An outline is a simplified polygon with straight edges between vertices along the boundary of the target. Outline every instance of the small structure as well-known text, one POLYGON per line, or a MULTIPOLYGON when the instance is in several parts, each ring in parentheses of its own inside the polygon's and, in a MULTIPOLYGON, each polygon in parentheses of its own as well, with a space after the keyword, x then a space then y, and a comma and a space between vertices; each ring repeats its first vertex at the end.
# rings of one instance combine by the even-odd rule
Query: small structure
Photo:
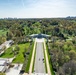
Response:
POLYGON ((51 35, 43 34, 34 34, 30 35, 30 37, 35 38, 49 38, 50 36, 51 35))
POLYGON ((34 38, 44 38, 48 41, 50 40, 48 39, 52 36, 51 35, 43 34, 33 34, 29 36, 33 39, 34 38))
POLYGON ((0 63, 0 72, 2 72, 6 71, 7 67, 6 60, 2 60, 1 58, 0 63))

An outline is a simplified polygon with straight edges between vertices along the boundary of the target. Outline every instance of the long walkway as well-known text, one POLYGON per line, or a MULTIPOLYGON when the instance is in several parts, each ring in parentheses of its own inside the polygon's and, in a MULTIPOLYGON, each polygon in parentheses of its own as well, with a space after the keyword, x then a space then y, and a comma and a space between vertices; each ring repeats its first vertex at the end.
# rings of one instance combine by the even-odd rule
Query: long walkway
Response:
MULTIPOLYGON (((51 75, 50 67, 48 58, 47 54, 46 47, 44 39, 36 39, 35 42, 33 51, 31 63, 30 68, 29 70, 29 75, 47 75, 51 75), (34 60, 34 54, 36 56, 35 58, 34 71, 34 73, 32 73, 33 62, 34 60), (46 74, 45 67, 44 57, 44 53, 45 53, 46 64, 47 70, 47 74, 46 74), (36 50, 36 55, 35 54, 35 50, 36 50), (43 53, 43 48, 44 50, 44 51, 43 53), (37 44, 37 45, 36 46, 36 44, 37 44), (44 48, 43 47, 44 45, 44 48), (36 49, 35 49, 35 48, 36 48, 36 49)), ((24 75, 28 75, 28 74, 24 74, 24 75)))
POLYGON ((45 75, 45 66, 44 59, 43 46, 43 42, 37 42, 36 53, 35 63, 34 72, 37 73, 44 73, 45 75))

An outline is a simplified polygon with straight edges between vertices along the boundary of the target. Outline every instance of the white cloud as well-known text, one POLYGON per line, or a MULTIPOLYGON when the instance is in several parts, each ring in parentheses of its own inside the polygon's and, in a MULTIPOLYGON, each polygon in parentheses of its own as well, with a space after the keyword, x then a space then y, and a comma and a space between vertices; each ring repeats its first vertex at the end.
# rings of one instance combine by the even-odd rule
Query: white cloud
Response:
POLYGON ((67 9, 66 10, 67 6, 63 0, 59 1, 60 0, 39 0, 37 3, 33 4, 31 2, 31 6, 30 7, 25 9, 24 12, 25 12, 24 16, 27 17, 50 17, 61 16, 61 15, 64 16, 65 15, 63 11, 66 11, 67 9), (63 15, 62 14, 63 12, 63 15))
POLYGON ((25 18, 25 17, 29 18, 38 17, 36 18, 41 17, 63 17, 64 16, 75 15, 76 13, 75 7, 76 9, 75 5, 74 0, 73 0, 72 4, 70 1, 72 0, 18 0, 21 1, 21 6, 22 4, 21 8, 20 5, 18 8, 18 4, 16 8, 16 5, 14 8, 11 3, 11 7, 13 7, 13 9, 8 10, 10 9, 7 10, 5 9, 3 13, 3 16, 17 17, 21 17, 25 18), (8 13, 5 13, 5 10, 6 12, 9 11, 8 13))

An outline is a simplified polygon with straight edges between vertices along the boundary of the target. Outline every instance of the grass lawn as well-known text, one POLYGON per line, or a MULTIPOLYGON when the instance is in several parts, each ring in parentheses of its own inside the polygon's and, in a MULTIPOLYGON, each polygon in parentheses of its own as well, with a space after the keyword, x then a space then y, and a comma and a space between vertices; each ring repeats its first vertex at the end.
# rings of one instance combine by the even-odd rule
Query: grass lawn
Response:
POLYGON ((12 46, 6 50, 5 53, 3 53, 0 57, 1 58, 11 58, 15 55, 12 53, 12 47, 14 46, 12 46))
MULTIPOLYGON (((23 63, 24 61, 23 52, 25 52, 25 47, 27 51, 28 46, 29 48, 29 43, 24 43, 26 44, 20 44, 18 45, 20 49, 19 51, 19 55, 18 53, 16 57, 13 62, 14 63, 18 63, 16 62, 23 63)), ((3 58, 9 58, 14 57, 14 53, 12 53, 12 48, 16 45, 14 45, 12 46, 6 50, 6 52, 1 56, 0 57, 3 58)))
POLYGON ((36 55, 36 49, 35 51, 34 59, 33 63, 32 72, 34 72, 35 61, 36 55))
POLYGON ((0 30, 0 36, 4 35, 5 36, 7 32, 7 30, 0 30))
POLYGON ((55 75, 53 70, 52 63, 50 61, 51 58, 48 52, 48 47, 46 43, 46 49, 48 57, 50 68, 52 75, 55 75))
POLYGON ((0 75, 7 75, 4 73, 0 73, 0 75))
MULTIPOLYGON (((45 68, 46 73, 47 73, 47 69, 46 60, 45 53, 44 51, 44 56, 45 68)), ((44 47, 44 46, 43 45, 43 47, 44 47)))
POLYGON ((34 44, 34 42, 33 42, 30 52, 29 56, 28 59, 29 57, 28 61, 25 71, 27 74, 29 72, 30 64, 32 55, 34 44))

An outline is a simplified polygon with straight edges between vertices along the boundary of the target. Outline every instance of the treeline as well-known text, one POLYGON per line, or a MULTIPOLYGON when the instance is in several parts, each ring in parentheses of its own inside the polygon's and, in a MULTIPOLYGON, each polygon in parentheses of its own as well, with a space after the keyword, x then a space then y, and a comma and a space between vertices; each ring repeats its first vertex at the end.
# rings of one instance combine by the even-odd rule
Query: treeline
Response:
MULTIPOLYGON (((43 33, 44 34, 48 34, 52 36, 57 36, 63 39, 65 39, 71 36, 72 37, 76 36, 76 28, 75 30, 76 26, 76 19, 65 19, 67 18, 61 19, 56 18, 54 19, 55 18, 51 19, 50 18, 48 19, 3 19, 1 20, 0 18, 0 30, 6 31, 6 38, 7 40, 12 39, 17 41, 18 43, 19 41, 18 39, 22 39, 20 41, 24 40, 22 41, 26 40, 24 39, 27 35, 34 34, 38 34, 43 33)), ((1 35, 0 37, 2 37, 1 35)))
POLYGON ((75 30, 76 26, 76 19, 68 19, 64 18, 66 19, 14 19, 16 20, 12 19, 8 19, 0 20, 0 30, 7 31, 6 35, 7 39, 12 39, 13 38, 20 37, 32 34, 40 34, 38 33, 48 34, 54 36, 58 36, 63 38, 64 39, 65 39, 71 36, 76 36, 76 28, 75 30))
POLYGON ((49 55, 51 58, 49 62, 50 62, 50 65, 52 63, 53 70, 55 73, 55 75, 76 75, 76 39, 75 41, 76 37, 74 37, 74 38, 70 40, 70 39, 63 40, 62 38, 62 40, 58 37, 55 36, 55 37, 51 37, 51 41, 50 44, 48 41, 48 51, 49 55), (52 38, 54 38, 54 40, 52 40, 52 38))
POLYGON ((76 30, 75 32, 76 24, 76 19, 70 19, 72 20, 68 19, 64 18, 66 19, 14 19, 16 20, 12 19, 8 20, 9 19, 0 20, 0 29, 12 29, 10 30, 14 29, 12 30, 17 29, 23 28, 25 30, 25 34, 26 34, 29 35, 27 34, 38 33, 44 33, 54 35, 59 35, 63 34, 61 35, 65 34, 70 35, 74 35, 72 36, 76 35, 76 30))
POLYGON ((7 39, 16 39, 17 37, 21 37, 22 39, 23 35, 25 38, 26 35, 35 34, 43 33, 44 34, 49 34, 49 35, 62 37, 64 39, 68 38, 70 36, 75 36, 76 34, 76 28, 75 30, 76 26, 76 19, 70 19, 72 20, 68 19, 64 18, 66 19, 8 19, 0 20, 0 30, 2 30, 7 31, 6 35, 7 39))

